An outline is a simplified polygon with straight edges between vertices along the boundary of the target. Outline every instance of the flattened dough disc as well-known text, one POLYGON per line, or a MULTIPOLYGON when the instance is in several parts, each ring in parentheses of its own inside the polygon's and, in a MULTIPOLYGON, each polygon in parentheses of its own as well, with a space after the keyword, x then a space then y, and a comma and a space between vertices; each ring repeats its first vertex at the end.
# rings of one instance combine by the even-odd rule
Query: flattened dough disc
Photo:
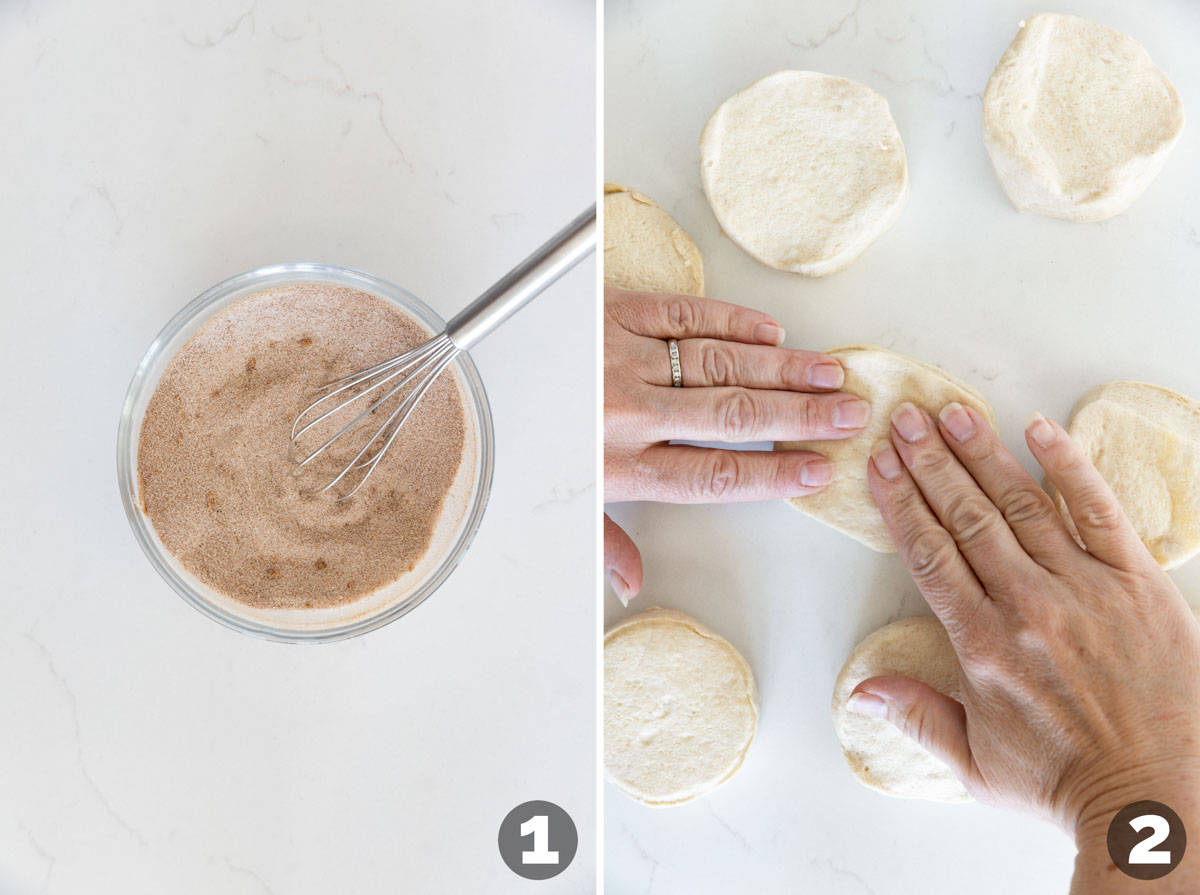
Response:
POLYGON ((843 269, 897 220, 909 195, 905 149, 885 99, 859 82, 814 72, 784 70, 763 78, 726 100, 711 116, 700 138, 701 181, 715 216, 724 232, 752 257, 772 267, 811 276, 824 276, 843 269))
POLYGON ((891 414, 899 404, 908 401, 936 416, 945 404, 955 401, 978 410, 994 427, 996 423, 992 408, 980 394, 936 367, 876 346, 852 346, 826 352, 840 359, 846 372, 844 389, 869 401, 872 405, 871 418, 865 430, 850 439, 825 441, 778 442, 776 448, 782 450, 812 450, 825 454, 835 466, 833 481, 822 492, 788 500, 795 508, 881 552, 895 552, 895 547, 871 495, 867 481, 867 462, 876 443, 889 435, 891 414))
POLYGON ((983 99, 983 140, 1003 188, 1017 210, 1077 221, 1100 221, 1125 211, 1159 174, 1184 125, 1184 109, 1176 89, 1139 43, 1110 28, 1072 15, 1040 14, 1025 21, 990 77, 983 99))
POLYGON ((606 632, 604 646, 604 759, 607 776, 633 799, 655 806, 675 805, 696 799, 730 778, 740 768, 757 729, 758 707, 753 674, 742 656, 725 639, 682 612, 655 607, 624 620, 606 632))
POLYGON ((901 675, 914 678, 955 699, 961 699, 958 662, 942 624, 932 616, 905 618, 875 631, 855 647, 836 680, 832 703, 834 725, 848 765, 864 785, 890 796, 948 802, 970 801, 970 796, 949 767, 885 719, 863 716, 845 708, 849 695, 862 680, 881 675, 901 675))
MULTIPOLYGON (((1067 430, 1114 491, 1137 532, 1158 563, 1168 569, 1175 568, 1200 551, 1200 404, 1168 389, 1146 383, 1119 381, 1101 385, 1083 396, 1073 410, 1067 430)), ((1071 531, 1076 531, 1060 495, 1056 499, 1071 531)))
POLYGON ((604 187, 604 280, 605 284, 636 291, 704 296, 704 279, 701 255, 691 237, 650 197, 616 183, 606 183, 604 187))

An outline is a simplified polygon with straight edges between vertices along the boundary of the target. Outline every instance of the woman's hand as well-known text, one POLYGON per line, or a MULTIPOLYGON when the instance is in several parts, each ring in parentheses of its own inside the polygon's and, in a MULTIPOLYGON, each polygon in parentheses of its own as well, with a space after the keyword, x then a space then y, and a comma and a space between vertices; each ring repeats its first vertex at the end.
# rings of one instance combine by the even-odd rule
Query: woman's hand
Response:
MULTIPOLYGON (((1028 447, 1063 497, 1086 550, 1072 538, 1053 503, 978 413, 955 403, 943 408, 937 422, 909 403, 892 416, 891 442, 879 445, 869 465, 869 484, 906 565, 951 638, 962 668, 962 703, 906 677, 880 677, 861 682, 850 701, 854 710, 887 718, 945 761, 980 801, 1025 808, 1053 819, 1076 838, 1078 849, 1076 891, 1124 891, 1124 886, 1155 887, 1154 883, 1128 879, 1111 867, 1105 843, 1108 824, 1120 807, 1148 798, 1172 806, 1195 836, 1200 833, 1200 626, 1173 583, 1143 546, 1106 483, 1061 427, 1039 416, 1025 431, 1028 447)), ((1195 857, 1161 881, 1173 891, 1200 891, 1200 859, 1195 857)))
MULTIPOLYGON (((697 297, 629 292, 606 287, 604 340, 605 501, 724 502, 802 496, 824 488, 832 478, 833 464, 816 452, 737 451, 668 444, 673 440, 741 442, 846 438, 862 430, 870 415, 869 403, 839 391, 845 374, 837 359, 818 353, 780 348, 785 332, 769 315, 735 305, 697 297), (684 388, 673 387, 667 339, 677 339, 684 388)), ((606 571, 623 602, 640 589, 640 561, 629 537, 605 517, 606 571)))

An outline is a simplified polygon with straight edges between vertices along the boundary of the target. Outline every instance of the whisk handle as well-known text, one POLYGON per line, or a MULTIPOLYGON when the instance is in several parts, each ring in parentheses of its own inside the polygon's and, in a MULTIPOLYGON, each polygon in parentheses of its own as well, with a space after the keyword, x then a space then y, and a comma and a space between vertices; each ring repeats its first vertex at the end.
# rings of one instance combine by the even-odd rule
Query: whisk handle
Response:
POLYGON ((596 239, 596 207, 594 203, 448 322, 446 332, 459 349, 467 350, 568 271, 594 250, 596 239))

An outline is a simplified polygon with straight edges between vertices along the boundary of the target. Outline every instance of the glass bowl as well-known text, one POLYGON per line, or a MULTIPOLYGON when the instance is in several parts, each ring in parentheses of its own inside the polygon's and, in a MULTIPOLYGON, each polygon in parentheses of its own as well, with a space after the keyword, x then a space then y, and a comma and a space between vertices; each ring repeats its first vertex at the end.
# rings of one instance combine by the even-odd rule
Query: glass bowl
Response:
POLYGON ((454 375, 463 397, 466 439, 460 468, 447 496, 429 548, 411 572, 399 580, 342 606, 316 609, 263 609, 246 605, 214 589, 192 574, 167 550, 142 508, 137 469, 138 441, 146 407, 166 366, 193 334, 216 313, 241 298, 272 287, 307 283, 324 283, 354 288, 390 301, 426 327, 431 336, 444 330, 445 323, 436 312, 406 290, 372 275, 352 269, 317 263, 290 263, 264 267, 234 276, 208 289, 183 307, 160 331, 143 356, 128 387, 121 412, 117 443, 118 482, 125 511, 136 539, 154 568, 183 599, 208 617, 242 633, 282 642, 327 642, 356 636, 396 620, 420 604, 446 580, 466 551, 481 521, 490 491, 494 457, 493 429, 489 404, 478 371, 467 353, 461 353, 442 375, 454 375))

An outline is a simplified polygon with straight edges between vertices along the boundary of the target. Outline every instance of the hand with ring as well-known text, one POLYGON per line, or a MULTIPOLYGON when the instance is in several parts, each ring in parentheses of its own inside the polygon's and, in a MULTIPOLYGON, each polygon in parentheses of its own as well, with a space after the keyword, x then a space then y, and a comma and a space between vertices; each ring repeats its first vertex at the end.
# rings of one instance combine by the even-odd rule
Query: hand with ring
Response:
MULTIPOLYGON (((740 451, 671 444, 674 440, 739 443, 781 440, 841 439, 856 435, 868 423, 870 403, 840 391, 845 374, 838 360, 825 354, 779 347, 785 337, 781 325, 765 313, 708 298, 631 292, 608 287, 605 292, 604 355, 604 423, 605 501, 728 502, 803 496, 823 489, 833 477, 833 464, 816 452, 740 451)), ((624 602, 641 590, 641 557, 627 534, 605 516, 605 570, 619 598, 624 602)))

